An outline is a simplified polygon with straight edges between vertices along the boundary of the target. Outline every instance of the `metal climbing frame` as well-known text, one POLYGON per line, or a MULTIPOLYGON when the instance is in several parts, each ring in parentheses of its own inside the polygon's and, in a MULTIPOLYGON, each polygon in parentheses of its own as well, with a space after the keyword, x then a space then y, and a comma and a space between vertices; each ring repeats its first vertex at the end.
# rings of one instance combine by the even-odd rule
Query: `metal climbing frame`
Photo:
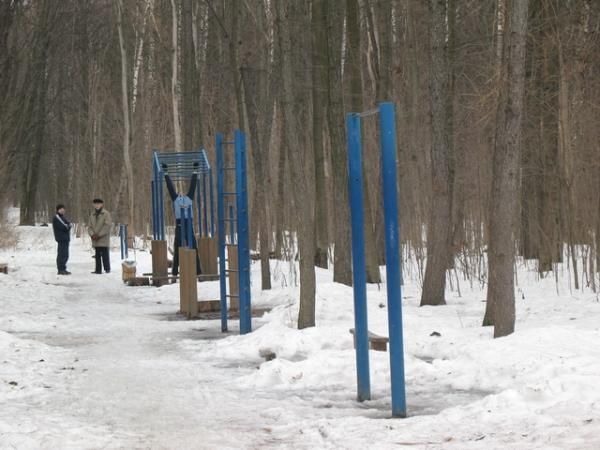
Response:
POLYGON ((240 334, 246 334, 252 331, 251 313, 249 235, 247 179, 245 134, 239 130, 235 130, 233 141, 224 141, 222 133, 216 135, 217 184, 218 198, 217 212, 218 220, 219 258, 221 317, 221 328, 223 332, 227 331, 228 326, 227 322, 228 318, 227 300, 239 296, 240 324, 240 334), (227 239, 226 232, 226 224, 229 224, 229 243, 237 246, 238 270, 226 268, 225 259, 227 239), (239 283, 238 296, 227 293, 227 273, 237 272, 239 283), (233 146, 234 150, 234 166, 225 166, 224 146, 233 146), (235 191, 226 193, 227 174, 235 173, 235 191), (227 210, 229 217, 225 216, 227 210))
MULTIPOLYGON (((163 185, 164 173, 161 165, 166 163, 169 167, 169 175, 174 182, 180 181, 188 183, 194 171, 197 170, 199 179, 196 195, 198 222, 198 233, 202 236, 214 236, 214 210, 212 180, 212 170, 204 148, 197 151, 183 152, 168 152, 160 153, 154 149, 153 156, 153 179, 151 183, 152 203, 152 219, 154 240, 165 240, 165 226, 164 193, 163 185), (194 163, 198 163, 198 169, 194 168, 194 163)), ((188 226, 193 222, 189 216, 182 223, 190 221, 188 226)), ((187 227, 181 231, 189 232, 187 227)))
POLYGON ((347 130, 349 189, 349 196, 351 215, 353 272, 358 401, 370 400, 369 345, 366 294, 366 278, 363 191, 361 136, 361 117, 374 114, 379 114, 381 156, 381 171, 384 211, 386 260, 386 277, 388 304, 388 316, 392 402, 392 416, 397 417, 406 417, 405 381, 404 366, 402 319, 401 288, 400 243, 398 215, 397 190, 395 108, 393 103, 386 102, 380 104, 378 109, 362 113, 349 113, 346 120, 347 130))

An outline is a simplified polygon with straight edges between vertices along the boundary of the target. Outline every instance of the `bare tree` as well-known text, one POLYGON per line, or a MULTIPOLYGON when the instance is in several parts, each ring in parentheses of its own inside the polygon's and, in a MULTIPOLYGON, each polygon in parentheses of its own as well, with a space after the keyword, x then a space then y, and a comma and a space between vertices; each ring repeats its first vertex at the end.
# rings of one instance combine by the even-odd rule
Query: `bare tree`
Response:
POLYGON ((515 317, 514 273, 515 250, 514 239, 515 220, 518 210, 519 169, 525 74, 526 39, 528 16, 528 0, 512 1, 510 11, 509 36, 507 62, 507 79, 502 88, 506 89, 504 120, 502 127, 496 131, 496 145, 494 150, 493 185, 491 204, 489 239, 489 280, 487 298, 493 308, 494 337, 506 336, 514 331, 515 317))
POLYGON ((431 153, 432 183, 433 181, 431 212, 427 235, 427 263, 420 306, 445 304, 445 288, 446 272, 450 255, 451 207, 450 176, 449 172, 452 155, 451 132, 448 128, 452 115, 449 85, 450 72, 447 43, 447 31, 448 13, 446 0, 430 0, 431 28, 430 43, 431 73, 431 85, 432 135, 433 139, 431 153))

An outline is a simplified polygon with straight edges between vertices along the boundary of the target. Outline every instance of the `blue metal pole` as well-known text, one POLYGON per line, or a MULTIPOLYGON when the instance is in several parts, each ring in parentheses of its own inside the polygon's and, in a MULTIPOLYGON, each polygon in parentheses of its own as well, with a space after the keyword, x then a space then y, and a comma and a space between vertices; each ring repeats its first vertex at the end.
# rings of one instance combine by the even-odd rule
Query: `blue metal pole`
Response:
POLYGON ((121 258, 123 261, 124 257, 123 240, 123 228, 122 224, 119 224, 119 230, 120 246, 121 258))
POLYGON ((157 238, 156 214, 156 201, 155 184, 153 179, 151 182, 151 187, 152 217, 152 221, 153 239, 156 240, 157 238))
POLYGON ((227 294, 225 256, 225 212, 223 192, 224 192, 224 174, 223 153, 222 144, 223 138, 221 134, 217 132, 216 137, 216 151, 217 173, 217 210, 218 232, 219 264, 220 298, 221 328, 222 332, 226 332, 228 328, 227 317, 227 294))
POLYGON ((238 225, 234 220, 234 210, 233 205, 229 205, 229 224, 230 238, 230 242, 231 246, 236 244, 235 235, 235 229, 234 222, 236 226, 237 225, 238 225))
POLYGON ((158 209, 159 231, 159 240, 165 240, 165 225, 164 204, 163 183, 162 176, 162 172, 159 172, 159 177, 157 181, 158 195, 158 202, 159 200, 158 209))
POLYGON ((186 240, 187 230, 185 226, 185 210, 182 206, 180 209, 180 225, 179 223, 180 229, 181 243, 180 247, 186 247, 186 240))
POLYGON ((392 417, 406 417, 405 378, 404 367, 401 286, 401 268, 399 227, 397 198, 396 137, 394 104, 388 102, 379 104, 380 116, 381 169, 384 209, 387 293, 388 299, 388 318, 390 353, 391 382, 392 400, 392 417))
POLYGON ((238 253, 238 266, 240 317, 240 334, 245 334, 252 331, 251 316, 251 312, 249 258, 249 229, 247 195, 246 162, 246 146, 244 133, 239 130, 235 130, 236 190, 237 233, 238 253))
POLYGON ((203 201, 203 220, 204 218, 203 227, 203 231, 202 235, 204 236, 208 236, 208 210, 207 205, 208 207, 207 197, 206 174, 202 174, 202 183, 203 187, 202 191, 203 201))
POLYGON ((188 222, 188 228, 189 226, 188 233, 188 239, 189 237, 188 244, 188 248, 193 249, 194 249, 194 234, 193 213, 191 207, 188 211, 188 217, 189 215, 188 222))
POLYGON ((198 223, 198 231, 201 236, 203 235, 201 227, 202 223, 202 212, 201 195, 199 191, 196 196, 197 209, 198 223))
POLYGON ((346 120, 347 127, 348 162, 349 180, 349 196, 351 216, 352 244, 353 278, 355 325, 355 332, 357 375, 357 391, 358 402, 371 399, 370 386, 369 355, 367 305, 366 300, 366 277, 364 219, 363 190, 361 145, 361 120, 357 114, 349 113, 346 120))
POLYGON ((210 192, 209 196, 210 216, 210 236, 214 238, 215 232, 214 210, 213 179, 212 166, 209 170, 209 186, 210 192))

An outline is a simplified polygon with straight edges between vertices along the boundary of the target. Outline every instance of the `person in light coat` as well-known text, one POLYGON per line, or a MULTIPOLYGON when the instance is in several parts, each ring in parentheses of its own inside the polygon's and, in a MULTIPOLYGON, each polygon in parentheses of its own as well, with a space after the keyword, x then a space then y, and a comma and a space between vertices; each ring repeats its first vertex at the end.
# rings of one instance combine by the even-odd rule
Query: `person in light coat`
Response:
POLYGON ((110 213, 104 209, 104 203, 102 199, 97 198, 93 200, 94 211, 91 213, 88 225, 88 232, 92 240, 92 244, 95 249, 95 269, 92 273, 101 275, 103 266, 105 274, 111 271, 109 251, 110 243, 110 234, 112 226, 112 219, 110 213))

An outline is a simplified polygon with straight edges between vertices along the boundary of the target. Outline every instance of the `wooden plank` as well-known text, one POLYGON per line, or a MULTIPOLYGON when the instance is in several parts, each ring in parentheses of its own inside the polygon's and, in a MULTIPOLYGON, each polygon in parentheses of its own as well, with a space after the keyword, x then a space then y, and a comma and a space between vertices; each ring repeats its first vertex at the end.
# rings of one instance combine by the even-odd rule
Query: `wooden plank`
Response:
POLYGON ((168 267, 167 244, 166 240, 151 240, 152 266, 152 273, 153 279, 152 281, 153 285, 159 287, 164 284, 160 277, 164 277, 168 275, 168 267))
POLYGON ((150 284, 150 279, 147 277, 134 277, 127 280, 127 285, 130 286, 149 286, 150 284))
POLYGON ((218 243, 216 238, 206 237, 202 237, 198 236, 198 253, 201 265, 202 273, 205 274, 218 274, 218 243))
MULTIPOLYGON (((378 335, 368 330, 368 334, 369 346, 371 350, 378 351, 387 351, 387 345, 389 341, 388 337, 378 335)), ((353 336, 354 343, 354 347, 356 347, 355 330, 353 327, 349 331, 353 336)))
POLYGON ((180 267, 181 272, 180 277, 180 311, 188 316, 188 318, 196 317, 198 313, 196 266, 196 250, 180 247, 179 251, 180 267))

